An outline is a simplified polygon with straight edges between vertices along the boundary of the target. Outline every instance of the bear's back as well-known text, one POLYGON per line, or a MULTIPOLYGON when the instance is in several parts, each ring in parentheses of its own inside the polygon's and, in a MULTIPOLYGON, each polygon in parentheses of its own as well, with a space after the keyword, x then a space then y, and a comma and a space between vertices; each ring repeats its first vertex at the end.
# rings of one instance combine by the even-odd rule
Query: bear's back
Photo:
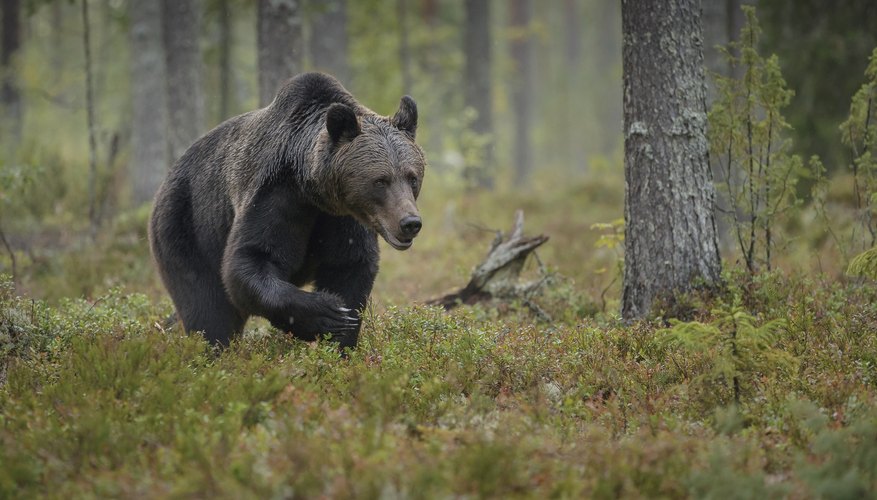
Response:
POLYGON ((366 111, 343 86, 339 81, 330 75, 317 72, 301 73, 288 80, 281 86, 272 102, 266 109, 284 114, 293 113, 301 114, 316 113, 324 109, 333 103, 342 103, 352 107, 359 114, 366 111))

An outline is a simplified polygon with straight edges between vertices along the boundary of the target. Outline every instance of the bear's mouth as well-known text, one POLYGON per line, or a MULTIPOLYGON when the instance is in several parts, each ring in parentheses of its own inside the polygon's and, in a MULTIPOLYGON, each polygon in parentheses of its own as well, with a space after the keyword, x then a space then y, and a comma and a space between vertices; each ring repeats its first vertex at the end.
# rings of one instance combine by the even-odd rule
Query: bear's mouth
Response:
POLYGON ((387 243, 397 250, 406 250, 411 247, 413 243, 413 239, 399 239, 388 233, 384 232, 382 235, 387 243))
POLYGON ((389 231, 379 222, 377 225, 378 232, 384 239, 389 244, 396 250, 404 251, 411 247, 413 243, 413 238, 398 238, 389 231))

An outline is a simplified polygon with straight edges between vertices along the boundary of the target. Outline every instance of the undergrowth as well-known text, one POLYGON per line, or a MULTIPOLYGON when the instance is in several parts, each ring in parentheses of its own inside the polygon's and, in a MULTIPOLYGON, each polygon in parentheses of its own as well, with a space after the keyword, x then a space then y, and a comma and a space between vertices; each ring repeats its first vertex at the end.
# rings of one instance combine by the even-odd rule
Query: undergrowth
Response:
POLYGON ((472 307, 450 314, 430 307, 389 307, 368 313, 359 347, 344 360, 330 343, 302 343, 270 331, 253 331, 224 351, 213 351, 201 338, 157 326, 170 307, 115 289, 91 301, 63 301, 54 305, 16 295, 7 280, 0 293, 0 496, 5 497, 156 497, 203 496, 234 498, 271 497, 616 497, 620 496, 707 497, 823 496, 841 498, 862 497, 877 493, 874 439, 877 434, 877 286, 820 282, 776 272, 749 277, 748 273, 728 274, 728 294, 713 300, 696 329, 713 335, 702 342, 666 342, 662 321, 624 325, 609 317, 576 316, 550 325, 536 323, 522 311, 500 315, 472 307), (737 321, 740 342, 751 342, 737 359, 728 350, 729 321, 737 321), (732 376, 739 375, 742 385, 736 401, 732 376), (787 359, 780 370, 764 356, 787 359))

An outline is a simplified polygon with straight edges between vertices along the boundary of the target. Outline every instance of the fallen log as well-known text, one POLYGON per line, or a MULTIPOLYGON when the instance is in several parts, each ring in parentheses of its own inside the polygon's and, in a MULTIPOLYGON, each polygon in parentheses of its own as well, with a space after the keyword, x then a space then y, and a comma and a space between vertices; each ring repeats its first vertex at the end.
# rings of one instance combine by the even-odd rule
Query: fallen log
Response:
POLYGON ((534 251, 549 239, 545 234, 532 237, 523 236, 523 210, 516 210, 514 226, 506 238, 502 232, 498 231, 484 260, 475 268, 467 285, 458 291, 427 301, 428 305, 440 305, 447 311, 462 304, 470 305, 497 299, 504 300, 519 299, 543 319, 550 320, 549 316, 538 306, 530 298, 545 285, 550 276, 545 270, 534 251), (520 284, 520 275, 529 254, 533 254, 540 266, 540 278, 520 284))

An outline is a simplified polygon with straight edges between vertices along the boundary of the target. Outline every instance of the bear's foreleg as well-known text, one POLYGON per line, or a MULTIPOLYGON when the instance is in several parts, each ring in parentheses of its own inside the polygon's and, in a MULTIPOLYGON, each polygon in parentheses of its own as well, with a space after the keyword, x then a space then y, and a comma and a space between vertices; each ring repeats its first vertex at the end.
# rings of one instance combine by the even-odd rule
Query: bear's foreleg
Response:
POLYGON ((313 340, 322 333, 346 334, 357 330, 358 320, 350 309, 338 295, 319 291, 305 292, 289 281, 304 265, 314 219, 314 215, 306 208, 294 203, 283 189, 277 188, 263 193, 255 199, 246 212, 235 218, 228 238, 222 264, 222 279, 229 298, 236 308, 249 314, 261 316, 269 320, 276 329, 291 331, 302 340, 313 340))
POLYGON ((336 295, 319 291, 306 292, 281 278, 288 274, 279 263, 260 251, 245 246, 237 248, 226 257, 223 269, 223 279, 230 298, 237 308, 268 319, 274 327, 284 331, 291 331, 302 340, 314 340, 318 335, 326 333, 347 334, 354 332, 358 327, 358 320, 342 299, 336 295))
POLYGON ((379 253, 376 234, 351 217, 341 217, 322 214, 317 220, 312 240, 313 249, 320 257, 314 278, 316 290, 337 295, 356 318, 356 326, 353 331, 343 332, 333 332, 332 339, 338 342, 340 348, 355 347, 361 325, 361 315, 368 301, 378 270, 379 253))
POLYGON ((325 265, 318 268, 315 285, 317 290, 337 295, 351 311, 351 315, 355 318, 355 328, 344 332, 333 332, 332 339, 337 342, 342 349, 348 347, 352 348, 356 346, 361 325, 361 315, 368 301, 377 272, 377 263, 356 262, 343 266, 337 266, 325 265))

